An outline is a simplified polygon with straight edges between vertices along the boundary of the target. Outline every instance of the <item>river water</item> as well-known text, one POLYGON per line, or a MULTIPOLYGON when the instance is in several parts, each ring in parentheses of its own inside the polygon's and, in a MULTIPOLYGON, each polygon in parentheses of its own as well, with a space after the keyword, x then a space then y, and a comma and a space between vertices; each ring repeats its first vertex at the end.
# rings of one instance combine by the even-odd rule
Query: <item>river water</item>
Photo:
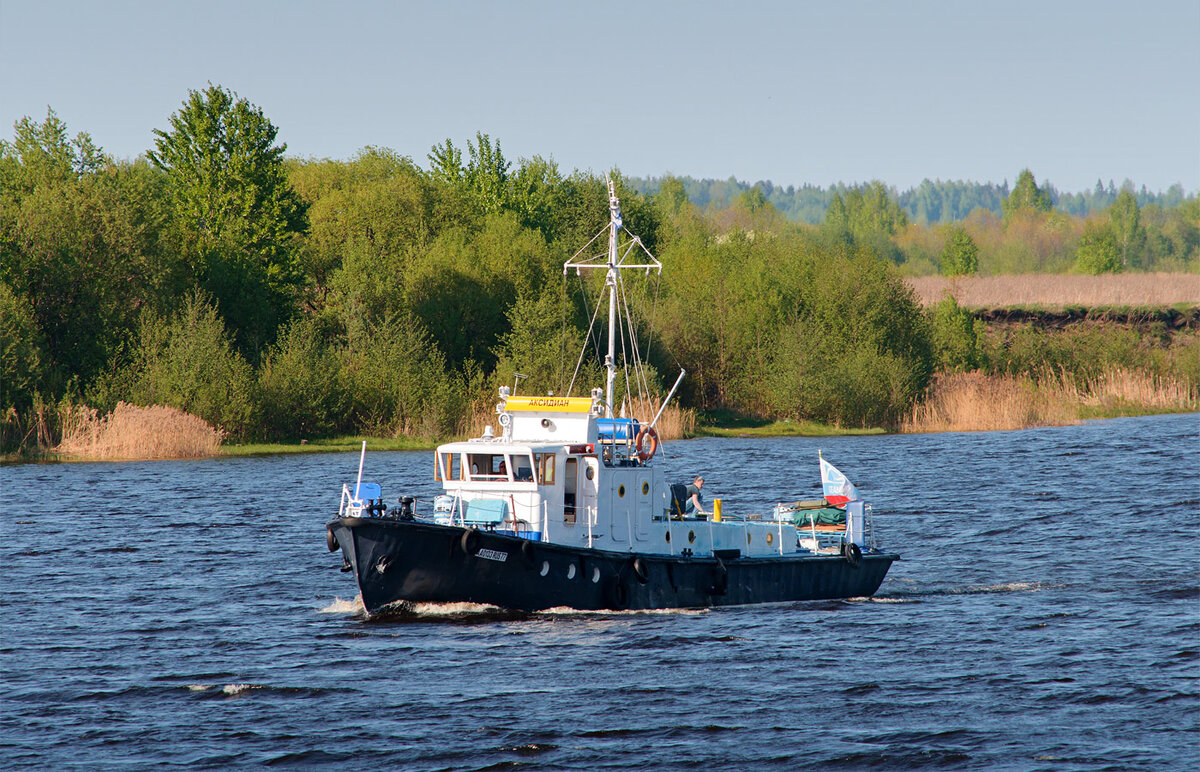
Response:
MULTIPOLYGON (((676 477, 703 472, 708 496, 724 498, 726 512, 765 511, 776 501, 819 496, 817 450, 847 474, 872 505, 880 542, 902 554, 875 599, 680 612, 519 614, 469 607, 419 607, 409 618, 364 623, 356 609, 353 579, 325 549, 323 524, 337 508, 340 486, 357 472, 356 454, 171 462, 35 465, 0 467, 0 755, 4 769, 121 769, 278 767, 380 769, 687 769, 910 768, 1059 770, 1195 768, 1200 756, 1200 415, 1124 419, 1017 432, 808 439, 717 439, 670 443, 662 460, 676 477)), ((368 456, 366 477, 383 482, 389 502, 401 492, 433 493, 429 453, 380 453, 368 456)))

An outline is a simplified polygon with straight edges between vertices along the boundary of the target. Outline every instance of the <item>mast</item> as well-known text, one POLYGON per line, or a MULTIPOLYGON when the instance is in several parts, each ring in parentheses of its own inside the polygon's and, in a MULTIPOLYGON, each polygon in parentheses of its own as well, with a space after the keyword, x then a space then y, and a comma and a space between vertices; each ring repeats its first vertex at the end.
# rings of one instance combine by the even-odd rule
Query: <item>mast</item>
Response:
POLYGON ((617 246, 618 232, 622 225, 619 203, 615 193, 615 185, 610 176, 607 180, 610 212, 608 258, 608 269, 606 277, 606 285, 609 291, 608 348, 605 364, 607 373, 605 399, 606 418, 614 418, 613 403, 613 394, 616 370, 615 361, 615 349, 617 309, 617 246))
POLYGON ((616 357, 616 344, 619 333, 619 312, 620 270, 625 269, 642 269, 648 273, 653 269, 661 274, 662 265, 645 247, 636 235, 630 234, 624 247, 618 242, 623 223, 619 202, 613 179, 607 176, 610 217, 609 223, 582 249, 564 265, 564 275, 572 268, 579 274, 585 269, 605 268, 606 272, 605 284, 608 292, 608 332, 607 351, 604 363, 606 374, 605 401, 605 418, 614 418, 614 387, 617 368, 616 357), (608 234, 608 244, 605 254, 582 258, 583 253, 603 236, 606 230, 608 234), (634 255, 634 247, 640 248, 640 254, 634 255))

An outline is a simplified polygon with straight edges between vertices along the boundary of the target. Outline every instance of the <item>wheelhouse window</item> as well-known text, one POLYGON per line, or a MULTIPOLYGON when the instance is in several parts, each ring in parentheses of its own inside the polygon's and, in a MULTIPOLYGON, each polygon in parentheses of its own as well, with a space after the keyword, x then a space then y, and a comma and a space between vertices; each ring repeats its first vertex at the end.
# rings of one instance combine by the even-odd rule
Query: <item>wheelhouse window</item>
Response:
POLYGON ((478 481, 485 481, 496 482, 509 480, 509 467, 506 454, 469 454, 468 459, 469 480, 478 481))
POLYGON ((478 482, 535 482, 535 472, 540 471, 540 466, 532 454, 502 454, 473 453, 466 456, 466 479, 478 482))
POLYGON ((555 454, 551 453, 534 453, 534 461, 537 471, 538 483, 541 485, 553 485, 555 481, 555 454))
POLYGON ((513 479, 518 482, 534 482, 534 459, 526 455, 515 455, 511 457, 512 462, 511 466, 513 470, 513 479))

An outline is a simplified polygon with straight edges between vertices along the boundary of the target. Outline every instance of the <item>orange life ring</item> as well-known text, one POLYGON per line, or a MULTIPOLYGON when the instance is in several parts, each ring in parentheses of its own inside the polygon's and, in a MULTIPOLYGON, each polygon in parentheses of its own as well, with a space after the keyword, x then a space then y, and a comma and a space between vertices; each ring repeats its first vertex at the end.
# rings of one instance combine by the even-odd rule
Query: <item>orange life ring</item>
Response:
POLYGON ((637 457, 643 462, 650 460, 655 454, 659 446, 659 439, 656 431, 653 427, 645 426, 639 433, 636 439, 635 448, 637 457))

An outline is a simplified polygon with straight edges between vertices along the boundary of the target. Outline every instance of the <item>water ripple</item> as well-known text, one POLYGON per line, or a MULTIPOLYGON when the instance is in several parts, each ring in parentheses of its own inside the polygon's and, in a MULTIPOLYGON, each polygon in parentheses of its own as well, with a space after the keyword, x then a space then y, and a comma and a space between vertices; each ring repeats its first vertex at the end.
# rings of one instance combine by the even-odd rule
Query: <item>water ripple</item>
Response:
MULTIPOLYGON (((713 494, 739 510, 766 512, 776 501, 817 496, 816 451, 820 448, 874 501, 876 534, 903 555, 875 598, 696 611, 585 613, 564 608, 529 615, 469 604, 403 604, 387 619, 366 622, 352 581, 325 549, 323 527, 359 460, 354 454, 133 464, 32 465, 0 468, 0 688, 6 769, 315 768, 478 770, 905 768, 1079 770, 1189 768, 1200 755, 1200 497, 1200 417, 1185 415, 1097 422, 1024 432, 873 437, 703 440, 669 444, 665 462, 675 478, 703 469, 713 494), (35 504, 69 499, 69 513, 35 504)), ((368 473, 379 481, 405 481, 419 498, 431 498, 427 453, 381 453, 368 456, 368 473)))

